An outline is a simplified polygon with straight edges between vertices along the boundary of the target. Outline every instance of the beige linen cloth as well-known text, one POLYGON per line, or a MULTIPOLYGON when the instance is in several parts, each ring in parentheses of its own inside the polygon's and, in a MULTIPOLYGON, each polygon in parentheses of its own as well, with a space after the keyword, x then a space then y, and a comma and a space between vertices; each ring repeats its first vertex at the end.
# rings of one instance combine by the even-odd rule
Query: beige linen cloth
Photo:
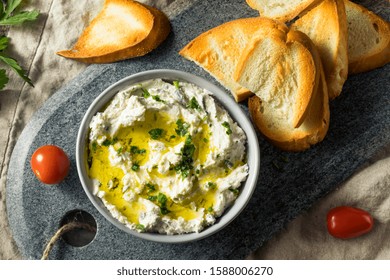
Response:
MULTIPOLYGON (((17 59, 28 73, 35 85, 34 89, 23 83, 21 79, 12 73, 6 90, 0 91, 0 164, 1 168, 0 179, 0 259, 22 259, 13 240, 8 224, 5 202, 5 185, 9 159, 19 135, 33 114, 50 96, 84 69, 87 65, 59 57, 54 52, 69 48, 73 45, 84 28, 102 7, 103 0, 70 1, 66 0, 42 0, 40 1, 24 1, 26 9, 38 9, 42 13, 37 21, 9 29, 7 35, 12 39, 9 54, 17 59)), ((291 222, 285 230, 252 255, 248 258, 275 259, 390 259, 390 166, 389 147, 369 163, 335 191, 317 203, 314 207, 291 222), (332 206, 349 205, 363 208, 369 211, 375 218, 375 227, 371 233, 362 237, 345 241, 334 239, 326 233, 326 213, 332 206)), ((169 16, 172 17, 194 1, 176 0, 143 0, 143 2, 161 9, 169 16)))

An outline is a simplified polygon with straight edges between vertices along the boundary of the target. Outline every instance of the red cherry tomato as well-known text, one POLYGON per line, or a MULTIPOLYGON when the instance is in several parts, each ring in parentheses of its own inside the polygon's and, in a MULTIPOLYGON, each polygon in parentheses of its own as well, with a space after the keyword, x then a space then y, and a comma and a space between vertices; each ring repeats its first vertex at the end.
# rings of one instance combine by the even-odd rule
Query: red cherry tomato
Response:
POLYGON ((34 173, 40 181, 46 184, 57 184, 63 180, 67 175, 69 171, 70 163, 69 159, 65 152, 60 148, 54 145, 45 145, 37 149, 32 156, 30 163, 32 169, 34 173))
POLYGON ((352 207, 345 206, 342 206, 331 209, 328 213, 327 218, 327 222, 328 232, 333 236, 337 238, 346 239, 357 237, 371 231, 374 223, 372 216, 367 212, 361 209, 352 207))

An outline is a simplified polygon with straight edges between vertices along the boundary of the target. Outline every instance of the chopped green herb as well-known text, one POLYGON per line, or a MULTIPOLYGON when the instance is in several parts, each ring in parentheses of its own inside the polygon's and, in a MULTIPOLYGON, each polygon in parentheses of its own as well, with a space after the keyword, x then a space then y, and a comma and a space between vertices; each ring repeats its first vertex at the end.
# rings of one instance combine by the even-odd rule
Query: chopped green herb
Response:
POLYGON ((148 196, 148 198, 147 199, 151 201, 156 201, 157 200, 157 196, 148 196))
POLYGON ((166 131, 160 128, 156 128, 154 129, 153 129, 148 132, 152 139, 156 140, 160 138, 165 132, 166 131))
POLYGON ((145 226, 141 224, 137 224, 136 227, 137 230, 144 231, 145 230, 145 226))
POLYGON ((152 95, 152 99, 153 99, 158 102, 165 103, 167 103, 165 101, 161 99, 158 95, 154 95, 153 97, 152 95))
POLYGON ((158 202, 162 205, 166 204, 167 200, 167 198, 165 194, 161 193, 159 193, 157 197, 158 202))
POLYGON ((187 136, 185 143, 181 150, 181 153, 180 153, 182 157, 180 161, 175 167, 175 171, 181 175, 183 179, 187 177, 188 177, 189 174, 191 169, 193 169, 193 157, 195 150, 195 146, 192 142, 192 138, 191 136, 187 136))
POLYGON ((229 188, 229 192, 230 191, 236 195, 236 197, 239 193, 239 190, 234 188, 229 188))
POLYGON ((211 206, 209 207, 208 207, 207 211, 209 212, 213 212, 214 211, 212 206, 211 206))
POLYGON ((172 135, 171 134, 170 139, 172 139, 176 138, 176 135, 172 135))
POLYGON ((155 185, 154 185, 150 183, 146 183, 146 187, 148 188, 148 192, 152 192, 156 190, 155 185))
POLYGON ((150 97, 150 94, 148 90, 144 88, 142 88, 143 93, 143 97, 146 98, 150 97))
POLYGON ((117 150, 117 154, 120 155, 122 153, 123 149, 123 147, 121 147, 117 150))
POLYGON ((187 123, 185 121, 184 123, 182 119, 178 119, 176 123, 177 127, 175 130, 176 132, 179 136, 183 136, 187 134, 188 132, 188 128, 191 126, 187 123))
POLYGON ((138 171, 140 166, 139 165, 138 163, 134 163, 131 168, 133 171, 138 171))
POLYGON ((197 168, 195 172, 198 176, 200 174, 200 170, 198 169, 197 168))
POLYGON ((106 146, 110 146, 112 142, 108 139, 105 139, 102 144, 102 145, 108 147, 106 146))
POLYGON ((210 142, 209 141, 207 138, 203 138, 203 142, 206 143, 210 142))
POLYGON ((168 200, 165 194, 161 193, 159 193, 157 197, 157 201, 159 202, 160 206, 160 210, 161 214, 163 214, 164 215, 169 213, 170 212, 167 208, 166 204, 168 200))
POLYGON ((137 154, 142 154, 146 153, 146 149, 140 149, 136 146, 131 146, 130 149, 130 153, 134 155, 137 154))
POLYGON ((217 183, 212 182, 208 182, 206 186, 207 188, 211 189, 215 189, 217 185, 215 184, 217 183))
POLYGON ((95 152, 96 152, 97 148, 97 142, 94 141, 94 143, 93 141, 91 147, 92 145, 92 151, 95 152))
POLYGON ((198 102, 195 97, 192 97, 190 100, 189 105, 188 103, 187 107, 192 109, 201 110, 201 108, 198 102))
POLYGON ((116 137, 115 136, 112 140, 106 139, 103 141, 102 145, 107 147, 114 144, 118 141, 118 138, 116 137))
POLYGON ((228 135, 232 134, 232 131, 228 122, 227 123, 226 121, 222 123, 222 126, 226 128, 226 134, 228 135))
POLYGON ((161 205, 160 209, 160 213, 163 215, 165 215, 171 212, 171 211, 166 208, 168 207, 162 207, 161 205))
POLYGON ((178 89, 180 89, 179 85, 179 81, 173 81, 173 85, 178 89))

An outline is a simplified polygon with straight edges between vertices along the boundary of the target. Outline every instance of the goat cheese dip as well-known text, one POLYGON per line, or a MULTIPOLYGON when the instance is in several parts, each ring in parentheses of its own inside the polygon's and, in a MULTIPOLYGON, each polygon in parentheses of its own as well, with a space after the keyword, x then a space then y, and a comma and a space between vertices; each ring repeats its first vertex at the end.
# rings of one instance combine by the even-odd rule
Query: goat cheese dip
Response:
POLYGON ((248 167, 246 160, 246 136, 243 130, 232 120, 227 111, 215 102, 208 91, 188 82, 176 81, 170 83, 157 78, 136 84, 116 94, 106 107, 92 118, 89 128, 88 155, 88 173, 93 182, 95 195, 100 198, 113 217, 131 229, 141 232, 155 232, 163 234, 179 234, 197 232, 215 223, 217 218, 233 203, 239 194, 241 184, 248 176, 248 167))

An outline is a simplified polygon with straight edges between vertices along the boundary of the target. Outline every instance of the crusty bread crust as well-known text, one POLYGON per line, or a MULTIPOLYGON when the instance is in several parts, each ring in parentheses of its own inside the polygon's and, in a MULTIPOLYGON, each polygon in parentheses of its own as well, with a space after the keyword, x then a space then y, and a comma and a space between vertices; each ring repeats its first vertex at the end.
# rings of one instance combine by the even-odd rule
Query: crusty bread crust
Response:
POLYGON ((380 17, 362 6, 347 0, 345 0, 345 4, 348 24, 349 74, 355 74, 368 71, 382 66, 390 62, 390 23, 380 17))
POLYGON ((87 63, 106 63, 113 62, 144 55, 154 49, 165 40, 171 30, 169 20, 164 13, 152 7, 134 1, 122 0, 106 0, 103 9, 99 14, 84 31, 77 42, 71 50, 57 52, 58 55, 87 63), (113 13, 120 10, 121 16, 115 16, 113 13))
POLYGON ((344 0, 325 0, 316 7, 304 15, 292 24, 291 28, 301 31, 308 35, 313 42, 317 47, 321 57, 328 86, 328 93, 331 100, 340 95, 343 86, 348 76, 348 45, 347 23, 344 4, 344 0))
POLYGON ((270 1, 268 0, 246 0, 247 4, 252 8, 259 11, 261 16, 269 17, 284 22, 290 21, 302 13, 304 13, 314 7, 323 0, 307 0, 295 1, 293 4, 291 1, 277 0, 270 1))
POLYGON ((300 127, 306 118, 311 106, 313 99, 314 95, 318 90, 320 79, 321 58, 315 46, 307 35, 299 31, 290 30, 287 35, 287 45, 298 44, 303 47, 301 48, 304 55, 299 61, 301 67, 304 67, 304 71, 300 83, 305 83, 306 85, 302 87, 302 91, 298 92, 293 109, 295 113, 293 120, 293 124, 294 128, 300 127))
POLYGON ((194 62, 207 71, 226 88, 231 91, 237 102, 239 102, 251 96, 253 93, 238 83, 232 78, 240 55, 243 51, 250 39, 254 36, 289 30, 284 24, 271 19, 257 17, 255 18, 242 18, 225 23, 203 33, 194 39, 183 48, 179 53, 185 58, 194 62))

